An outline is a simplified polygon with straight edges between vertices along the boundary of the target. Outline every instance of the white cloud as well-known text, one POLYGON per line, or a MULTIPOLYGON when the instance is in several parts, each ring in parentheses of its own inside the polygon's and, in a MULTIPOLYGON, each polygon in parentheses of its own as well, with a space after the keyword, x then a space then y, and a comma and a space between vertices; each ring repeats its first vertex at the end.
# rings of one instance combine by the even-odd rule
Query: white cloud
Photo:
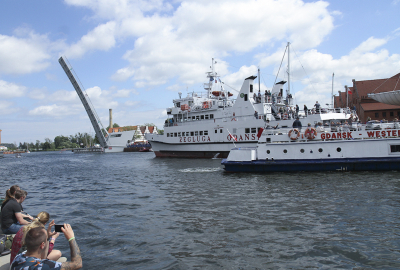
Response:
POLYGON ((4 100, 0 100, 0 115, 7 115, 17 113, 15 112, 19 111, 19 107, 18 109, 13 102, 11 102, 4 100))
POLYGON ((57 117, 69 115, 76 114, 76 111, 72 110, 70 106, 60 106, 56 104, 51 104, 53 105, 40 106, 32 110, 30 110, 28 114, 32 116, 44 116, 57 117))
POLYGON ((82 57, 85 53, 89 51, 96 50, 106 51, 115 46, 116 42, 115 37, 115 31, 116 23, 112 21, 103 24, 98 26, 80 39, 78 42, 70 46, 63 54, 68 56, 68 58, 77 58, 82 57))
POLYGON ((141 102, 135 101, 131 101, 129 100, 124 103, 125 105, 131 107, 136 106, 141 102))
POLYGON ((135 82, 135 87, 154 86, 164 84, 177 75, 184 84, 193 84, 203 80, 204 70, 211 58, 216 56, 225 57, 234 52, 246 53, 260 46, 273 46, 275 42, 291 40, 299 50, 313 47, 321 43, 326 36, 333 30, 333 15, 327 9, 328 3, 324 2, 305 3, 299 0, 229 1, 182 1, 174 11, 171 5, 160 0, 146 1, 130 0, 87 0, 83 1, 73 0, 66 0, 67 4, 86 7, 92 9, 95 13, 94 17, 109 21, 93 29, 65 53, 71 57, 79 57, 91 50, 107 50, 117 45, 117 41, 132 37, 136 38, 132 49, 126 52, 124 58, 130 64, 117 70, 112 77, 113 80, 122 81, 132 78, 135 82))
POLYGON ((321 104, 331 103, 332 81, 332 73, 335 73, 334 94, 338 91, 343 91, 345 85, 352 86, 352 79, 363 80, 386 78, 393 76, 400 70, 400 54, 394 54, 390 55, 387 49, 375 50, 386 43, 386 39, 378 39, 371 37, 349 52, 349 54, 336 59, 332 55, 319 52, 315 49, 306 51, 299 56, 300 63, 297 61, 291 61, 291 76, 295 82, 302 83, 304 88, 295 94, 296 102, 309 104, 314 101, 319 100, 321 104), (307 72, 307 76, 303 70, 303 66, 307 72))
MULTIPOLYGON (((116 93, 113 94, 113 97, 124 98, 125 98, 129 97, 130 93, 135 92, 134 90, 122 89, 121 90, 117 90, 116 93)), ((136 93, 137 95, 137 92, 136 93)))
POLYGON ((253 66, 242 66, 238 71, 227 76, 223 77, 222 81, 226 84, 225 89, 236 94, 237 94, 241 87, 245 78, 249 77, 257 73, 258 68, 256 66, 252 65, 253 66), (230 91, 231 87, 238 91, 230 91))
POLYGON ((123 68, 119 69, 116 73, 112 75, 111 79, 117 81, 124 81, 128 79, 129 77, 133 76, 135 71, 132 69, 128 67, 123 68))
POLYGON ((379 47, 387 43, 387 39, 377 39, 373 37, 370 37, 365 41, 361 43, 358 47, 353 50, 352 50, 350 54, 358 54, 368 52, 374 50, 379 47))
POLYGON ((49 99, 50 100, 57 102, 57 101, 65 103, 72 103, 76 104, 81 103, 81 102, 76 92, 76 91, 59 90, 53 93, 52 93, 49 99))
POLYGON ((24 86, 17 85, 17 84, 1 80, 0 81, 0 96, 2 99, 7 98, 20 97, 24 95, 26 91, 26 87, 24 86))
POLYGON ((46 98, 48 95, 46 90, 42 89, 36 89, 29 91, 29 97, 32 99, 38 100, 42 100, 46 98))
POLYGON ((0 35, 0 73, 9 74, 23 74, 41 71, 49 66, 51 57, 49 52, 55 43, 50 42, 50 41, 46 35, 40 35, 31 30, 24 28, 19 28, 14 31, 14 36, 0 35))
MULTIPOLYGON (((42 103, 50 100, 55 103, 51 105, 41 105, 29 111, 28 115, 35 116, 61 117, 63 116, 83 114, 87 117, 84 107, 77 94, 75 91, 59 90, 47 96, 49 98, 42 99, 42 103)), ((84 93, 89 101, 93 106, 95 110, 99 110, 99 111, 103 108, 118 108, 118 102, 112 100, 112 91, 103 91, 100 87, 94 86, 96 87, 88 88, 84 93)), ((124 97, 134 90, 120 90, 116 92, 116 96, 124 97)), ((37 90, 37 94, 41 96, 45 92, 37 90)))
POLYGON ((136 15, 140 12, 162 11, 165 12, 170 11, 173 7, 168 3, 166 3, 162 0, 65 0, 66 4, 84 7, 92 9, 95 13, 94 17, 105 19, 113 19, 117 18, 122 19, 131 17, 136 15))

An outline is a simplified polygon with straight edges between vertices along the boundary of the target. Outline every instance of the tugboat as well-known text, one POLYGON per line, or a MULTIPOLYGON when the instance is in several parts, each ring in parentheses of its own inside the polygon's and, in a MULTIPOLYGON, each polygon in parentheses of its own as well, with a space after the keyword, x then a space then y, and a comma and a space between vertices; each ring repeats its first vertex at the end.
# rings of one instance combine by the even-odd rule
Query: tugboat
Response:
POLYGON ((330 126, 309 127, 302 131, 290 128, 273 130, 269 129, 263 130, 256 147, 237 147, 232 149, 227 159, 223 159, 221 163, 227 172, 258 172, 265 173, 269 172, 330 171, 377 171, 400 170, 400 126, 398 122, 384 124, 378 128, 369 124, 362 126, 358 125, 352 126, 344 122, 340 125, 330 126))

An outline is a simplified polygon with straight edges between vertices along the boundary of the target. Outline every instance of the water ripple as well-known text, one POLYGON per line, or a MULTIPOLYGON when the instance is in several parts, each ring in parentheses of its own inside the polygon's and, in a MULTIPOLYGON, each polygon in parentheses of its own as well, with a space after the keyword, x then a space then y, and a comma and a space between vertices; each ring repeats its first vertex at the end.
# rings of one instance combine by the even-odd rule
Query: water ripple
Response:
MULTIPOLYGON (((49 212, 56 223, 67 222, 72 225, 82 252, 85 269, 284 269, 400 269, 400 245, 398 240, 400 235, 400 180, 398 172, 377 173, 373 172, 351 173, 233 174, 224 173, 219 160, 155 159, 153 153, 131 153, 96 155, 81 155, 55 152, 24 155, 19 159, 8 156, 0 161, 2 194, 11 185, 18 184, 29 192, 24 208, 32 215, 44 210, 49 212)), ((69 257, 69 249, 66 241, 60 237, 55 246, 69 257)))

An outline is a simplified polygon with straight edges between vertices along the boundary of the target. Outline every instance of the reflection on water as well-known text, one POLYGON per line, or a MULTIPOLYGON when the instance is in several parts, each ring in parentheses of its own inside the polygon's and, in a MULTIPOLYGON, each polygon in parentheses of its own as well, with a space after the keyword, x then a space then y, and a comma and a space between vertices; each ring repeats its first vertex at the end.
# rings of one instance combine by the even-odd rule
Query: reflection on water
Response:
MULTIPOLYGON (((30 192, 23 206, 31 214, 47 210, 57 223, 66 222, 71 223, 83 255, 84 269, 191 269, 195 268, 216 269, 305 269, 348 269, 359 268, 382 269, 400 269, 399 219, 400 185, 399 172, 375 173, 278 173, 266 175, 260 174, 225 174, 218 159, 203 160, 167 159, 155 159, 153 153, 135 153, 79 155, 66 152, 56 153, 25 154, 19 159, 8 157, 0 160, 2 194, 11 184, 18 184, 30 192)), ((69 257, 67 241, 60 237, 55 244, 69 257)))

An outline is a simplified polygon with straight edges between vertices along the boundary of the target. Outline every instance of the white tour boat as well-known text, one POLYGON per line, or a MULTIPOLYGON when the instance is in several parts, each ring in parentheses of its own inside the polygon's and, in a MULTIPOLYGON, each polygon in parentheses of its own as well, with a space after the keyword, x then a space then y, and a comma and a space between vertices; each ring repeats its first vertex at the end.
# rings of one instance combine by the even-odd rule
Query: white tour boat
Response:
MULTIPOLYGON (((279 82, 274 85, 271 91, 261 91, 260 87, 255 87, 254 82, 257 76, 251 76, 245 79, 236 99, 232 98, 232 93, 226 90, 218 75, 214 70, 213 64, 210 72, 206 72, 208 81, 204 85, 205 93, 190 93, 185 97, 181 97, 181 92, 178 99, 173 100, 174 106, 167 109, 168 118, 165 122, 163 135, 146 134, 146 138, 151 144, 156 157, 214 158, 212 157, 226 158, 232 146, 232 141, 237 140, 236 144, 242 147, 250 147, 256 145, 258 140, 257 134, 260 128, 267 126, 291 127, 297 113, 290 90, 286 90, 286 97, 284 97, 283 88, 285 81, 279 82)), ((315 124, 319 122, 330 120, 339 121, 344 121, 357 116, 348 109, 336 109, 320 107, 318 111, 314 109, 305 111, 300 109, 298 114, 303 125, 308 123, 315 124)))
POLYGON ((381 126, 372 125, 368 125, 351 127, 345 124, 338 126, 311 128, 301 130, 293 129, 269 129, 263 130, 256 147, 237 147, 232 149, 227 159, 223 159, 221 164, 225 166, 226 172, 287 172, 310 171, 383 171, 400 169, 400 123, 382 123, 381 126))

